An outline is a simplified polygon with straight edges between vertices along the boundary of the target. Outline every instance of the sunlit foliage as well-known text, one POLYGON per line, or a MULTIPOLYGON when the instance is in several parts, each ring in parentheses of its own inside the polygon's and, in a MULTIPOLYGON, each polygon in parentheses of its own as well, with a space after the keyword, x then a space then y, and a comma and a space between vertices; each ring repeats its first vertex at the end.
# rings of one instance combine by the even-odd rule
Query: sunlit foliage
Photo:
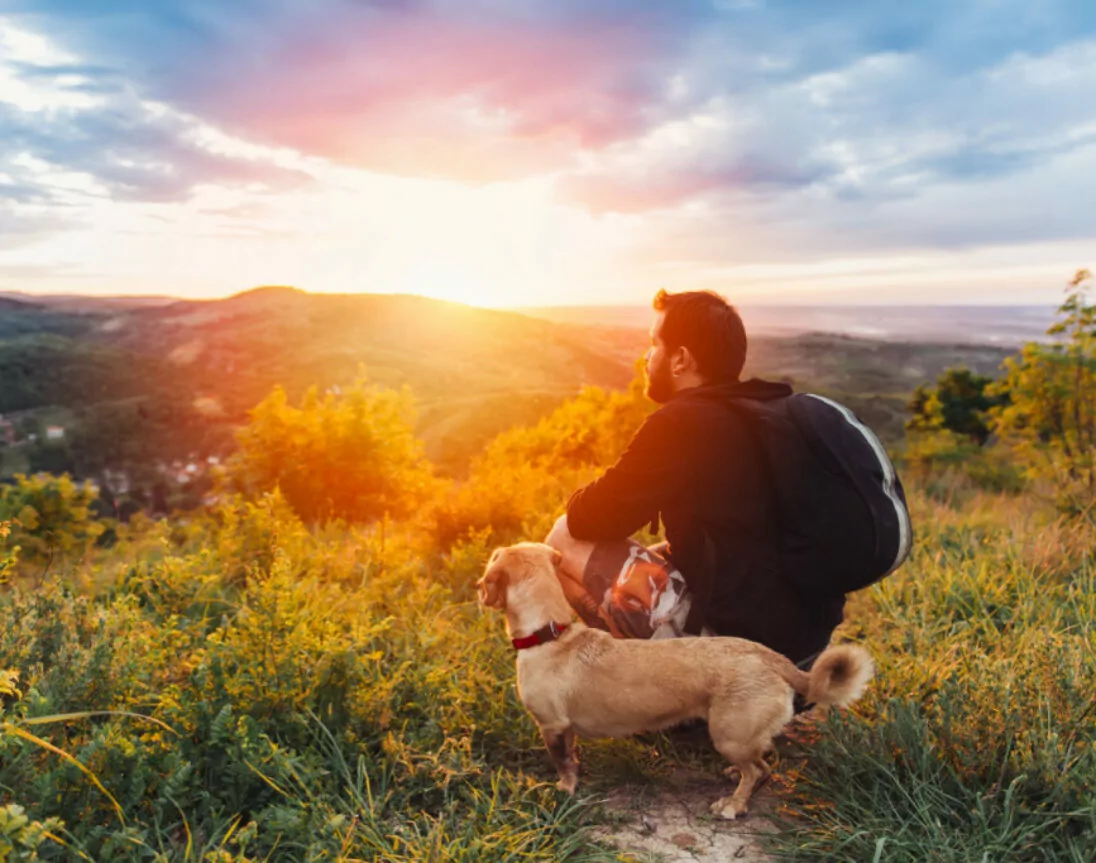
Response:
POLYGON ((544 537, 555 517, 562 512, 569 495, 617 457, 654 405, 644 397, 642 382, 638 377, 625 392, 610 392, 590 387, 534 426, 510 430, 498 436, 474 462, 467 482, 453 488, 436 509, 435 539, 443 550, 462 538, 485 530, 491 542, 508 542, 520 537, 544 537))
POLYGON ((1009 393, 1009 403, 992 411, 994 430, 1008 440, 1028 476, 1050 483, 1063 510, 1086 513, 1096 501, 1096 306, 1089 301, 1092 277, 1088 270, 1079 270, 1069 284, 1067 298, 1058 310, 1060 319, 1047 333, 1060 337, 1053 345, 1026 344, 1019 357, 1005 360, 1006 372, 997 391, 1009 393))
POLYGON ((0 521, 0 585, 4 585, 9 581, 18 559, 19 547, 11 541, 11 521, 0 521))
MULTIPOLYGON (((61 819, 68 844, 96 860, 203 860, 217 852, 232 860, 611 859, 595 845, 574 835, 584 816, 523 764, 542 768, 536 734, 511 692, 511 659, 497 621, 478 612, 468 589, 481 568, 484 549, 460 550, 431 566, 394 536, 385 567, 375 566, 380 550, 372 534, 342 532, 328 539, 311 533, 274 497, 198 522, 133 566, 109 594, 93 600, 50 584, 38 590, 15 589, 0 598, 0 666, 14 683, 6 699, 11 722, 27 724, 44 715, 113 710, 151 716, 171 729, 129 715, 93 716, 38 730, 81 762, 120 804, 121 814, 87 776, 61 757, 16 735, 0 735, 0 803, 16 803, 37 819, 61 819)), ((154 534, 169 526, 148 525, 154 534)))
POLYGON ((21 549, 20 559, 28 563, 44 565, 81 554, 103 530, 103 525, 92 517, 90 507, 96 496, 94 488, 86 483, 77 484, 67 476, 56 477, 48 474, 38 474, 30 477, 17 475, 15 485, 0 485, 0 520, 8 524, 12 539, 21 549))
POLYGON ((431 470, 423 455, 421 443, 413 436, 413 407, 410 393, 374 388, 360 380, 341 394, 329 392, 321 397, 315 388, 309 390, 299 408, 289 404, 285 391, 278 387, 250 413, 250 423, 237 433, 238 451, 228 466, 230 485, 253 496, 278 488, 301 519, 311 524, 338 518, 350 522, 369 522, 387 516, 399 519, 414 511, 431 492, 431 470))

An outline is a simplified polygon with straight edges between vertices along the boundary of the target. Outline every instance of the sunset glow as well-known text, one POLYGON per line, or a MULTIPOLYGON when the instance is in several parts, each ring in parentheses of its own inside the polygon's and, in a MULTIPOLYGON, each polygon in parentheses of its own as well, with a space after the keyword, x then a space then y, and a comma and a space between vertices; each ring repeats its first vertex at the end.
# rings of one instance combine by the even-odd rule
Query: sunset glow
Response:
POLYGON ((1007 14, 912 17, 886 31, 876 13, 847 11, 832 19, 762 4, 716 4, 710 10, 651 2, 625 14, 574 4, 531 4, 476 12, 442 4, 315 11, 277 6, 260 21, 230 7, 166 3, 137 14, 109 1, 71 14, 49 0, 19 0, 0 26, 0 291, 224 296, 260 284, 291 284, 316 292, 408 292, 486 306, 645 303, 656 289, 712 288, 743 302, 1047 302, 1057 298, 1062 280, 1092 257, 1093 209, 1076 201, 1076 179, 1096 170, 1094 29, 1080 4, 1063 3, 1037 16, 1019 3, 1007 14))

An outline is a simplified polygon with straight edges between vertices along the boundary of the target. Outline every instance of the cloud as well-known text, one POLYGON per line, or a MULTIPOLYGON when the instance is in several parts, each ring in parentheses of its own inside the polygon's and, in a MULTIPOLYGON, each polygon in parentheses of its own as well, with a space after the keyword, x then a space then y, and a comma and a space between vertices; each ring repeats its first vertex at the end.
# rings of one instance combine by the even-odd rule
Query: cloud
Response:
POLYGON ((196 123, 173 112, 158 110, 126 95, 116 94, 99 110, 56 113, 42 117, 0 108, 0 136, 9 144, 11 153, 23 153, 43 162, 86 175, 94 186, 115 200, 156 201, 184 201, 196 185, 208 183, 231 185, 259 184, 279 189, 292 188, 308 181, 307 175, 250 159, 232 157, 210 151, 199 142, 196 123))
POLYGON ((227 219, 236 235, 279 230, 300 217, 297 195, 277 196, 304 183, 318 188, 314 232, 329 231, 330 193, 346 192, 350 222, 379 221, 412 183, 368 198, 348 177, 393 175, 511 186, 520 178, 555 186, 556 196, 586 221, 642 238, 640 260, 708 263, 927 246, 950 249, 1024 238, 1068 238, 1096 232, 1096 210, 1061 205, 1095 169, 1096 5, 1079 0, 935 0, 901 5, 797 0, 526 0, 159 0, 7 0, 23 36, 0 49, 0 193, 27 213, 50 204, 70 219, 81 198, 122 202, 201 202, 200 190, 228 185, 244 191, 209 205, 206 215, 227 219), (271 147, 292 148, 283 159, 271 147))
POLYGON ((207 145, 202 122, 168 106, 143 99, 121 75, 102 66, 78 62, 35 34, 18 30, 0 19, 4 25, 0 56, 0 139, 5 143, 0 155, 0 200, 71 205, 80 194, 124 201, 166 202, 186 200, 199 184, 254 185, 285 190, 311 181, 306 174, 252 158, 220 152, 207 145))
MULTIPOLYGON (((768 237, 742 252, 746 254, 775 254, 779 248, 910 246, 918 243, 944 247, 1032 238, 1071 237, 1096 232, 1096 212, 1064 211, 1059 203, 1072 193, 1071 177, 1090 175, 1096 166, 1096 110, 1089 95, 1096 84, 1096 39, 1066 44, 1041 56, 1021 52, 958 74, 935 63, 927 54, 884 53, 863 57, 843 67, 736 94, 720 94, 684 118, 665 123, 643 137, 604 149, 582 170, 560 179, 560 196, 597 212, 651 212, 701 204, 704 220, 716 228, 696 227, 701 235, 725 233, 728 225, 770 225, 768 237)), ((715 239, 709 245, 727 252, 727 245, 715 239)))
MULTIPOLYGON (((19 204, 4 200, 0 197, 0 249, 12 249, 32 244, 57 233, 75 227, 74 221, 59 214, 44 211, 39 208, 27 208, 19 204)), ((4 193, 4 186, 0 184, 0 195, 4 193)))
POLYGON ((102 3, 86 7, 65 3, 24 4, 31 21, 50 20, 50 30, 66 45, 93 58, 112 58, 117 73, 142 82, 147 97, 169 103, 249 140, 280 145, 379 171, 488 181, 523 176, 568 164, 578 152, 635 135, 650 124, 665 73, 661 57, 671 56, 696 23, 688 13, 700 4, 644 4, 364 3, 335 1, 321 4, 275 3, 263 4, 161 3, 135 10, 130 4, 102 3))
MULTIPOLYGON (((136 5, 129 0, 12 0, 33 21, 47 21, 60 43, 100 64, 100 75, 117 74, 142 82, 146 97, 167 102, 249 140, 283 146, 377 171, 482 182, 568 170, 567 197, 604 210, 619 185, 621 206, 668 205, 689 190, 770 182, 818 182, 840 161, 824 150, 899 114, 910 98, 920 100, 929 81, 945 90, 1021 51, 1041 55, 1095 30, 1096 17, 1084 3, 966 2, 935 0, 896 7, 890 4, 783 2, 564 0, 515 3, 498 0, 330 0, 326 2, 174 0, 136 5), (725 163, 683 170, 680 179, 654 181, 654 192, 610 165, 603 173, 589 161, 624 144, 638 144, 661 127, 694 114, 714 100, 726 100, 757 129, 754 143, 736 147, 725 163), (800 153, 778 136, 795 133, 800 153), (784 152, 777 159, 768 154, 774 141, 784 152), (872 67, 894 61, 897 71, 872 67)), ((861 194, 847 181, 841 195, 861 194)))

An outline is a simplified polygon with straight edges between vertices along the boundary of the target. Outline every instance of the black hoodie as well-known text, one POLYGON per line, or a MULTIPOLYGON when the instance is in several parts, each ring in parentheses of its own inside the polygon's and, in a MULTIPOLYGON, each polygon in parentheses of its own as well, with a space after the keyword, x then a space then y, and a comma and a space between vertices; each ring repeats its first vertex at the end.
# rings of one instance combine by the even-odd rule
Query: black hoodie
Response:
POLYGON ((689 621, 706 625, 719 635, 736 636, 760 642, 798 662, 824 649, 835 626, 842 621, 843 597, 820 599, 803 595, 792 586, 782 569, 778 549, 777 499, 755 430, 730 403, 737 398, 766 401, 792 394, 789 385, 753 379, 745 382, 707 385, 682 391, 646 419, 618 461, 596 480, 573 494, 567 508, 568 526, 574 538, 591 541, 624 539, 659 516, 664 526, 673 563, 688 583, 698 612, 689 621))

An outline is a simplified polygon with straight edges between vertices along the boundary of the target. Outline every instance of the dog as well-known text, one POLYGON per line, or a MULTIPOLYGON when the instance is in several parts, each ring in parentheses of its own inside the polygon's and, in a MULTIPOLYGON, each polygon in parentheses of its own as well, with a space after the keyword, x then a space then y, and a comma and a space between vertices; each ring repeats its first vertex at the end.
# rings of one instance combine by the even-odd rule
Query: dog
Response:
POLYGON ((792 718, 794 692, 822 707, 845 706, 859 698, 875 670, 866 650, 848 644, 829 648, 820 655, 809 674, 778 653, 758 643, 732 636, 657 640, 620 639, 572 620, 572 614, 556 572, 563 556, 556 549, 541 543, 523 543, 494 550, 477 585, 481 605, 505 612, 507 630, 517 651, 517 680, 521 701, 534 718, 559 775, 558 789, 574 794, 579 780, 575 738, 621 737, 644 731, 655 731, 692 719, 706 719, 713 745, 730 763, 728 776, 736 770, 741 778, 735 792, 712 803, 711 811, 730 820, 747 813, 750 794, 770 773, 763 758, 774 738, 792 718))

